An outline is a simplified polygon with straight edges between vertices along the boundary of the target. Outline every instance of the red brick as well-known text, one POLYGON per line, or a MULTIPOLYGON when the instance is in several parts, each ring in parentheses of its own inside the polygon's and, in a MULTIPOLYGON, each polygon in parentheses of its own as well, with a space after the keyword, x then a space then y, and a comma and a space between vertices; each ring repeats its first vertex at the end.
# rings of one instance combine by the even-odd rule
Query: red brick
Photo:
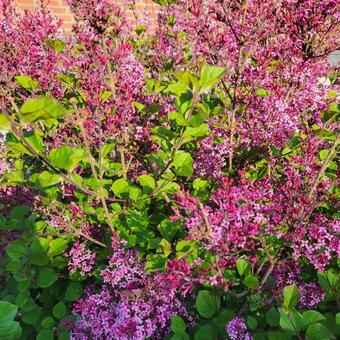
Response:
MULTIPOLYGON (((63 25, 66 31, 71 29, 72 25, 72 15, 68 7, 63 0, 50 0, 48 6, 56 16, 64 21, 63 25)), ((151 0, 136 0, 136 12, 140 19, 145 15, 145 11, 147 11, 149 17, 155 21, 159 6, 151 0)), ((38 5, 40 0, 15 0, 20 10, 30 9, 38 5)), ((132 24, 134 24, 135 20, 133 12, 127 9, 127 15, 132 24)), ((115 2, 127 7, 129 0, 120 0, 115 2)))

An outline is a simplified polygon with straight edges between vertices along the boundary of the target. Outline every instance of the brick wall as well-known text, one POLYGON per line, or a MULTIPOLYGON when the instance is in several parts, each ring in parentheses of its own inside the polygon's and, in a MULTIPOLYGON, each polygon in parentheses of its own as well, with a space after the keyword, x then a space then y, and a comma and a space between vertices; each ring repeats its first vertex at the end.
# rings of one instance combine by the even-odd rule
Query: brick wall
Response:
MULTIPOLYGON (((69 10, 69 9, 65 4, 64 0, 49 0, 49 6, 55 15, 63 20, 65 29, 70 30, 73 22, 72 15, 69 10)), ((149 20, 154 20, 156 17, 158 8, 157 4, 150 0, 136 0, 136 11, 139 18, 143 20, 145 16, 149 20)), ((38 0, 15 0, 21 10, 31 9, 38 5, 40 1, 38 0)), ((133 23, 134 17, 132 11, 127 11, 129 18, 133 23)), ((112 0, 118 3, 122 4, 127 3, 127 0, 112 0)))

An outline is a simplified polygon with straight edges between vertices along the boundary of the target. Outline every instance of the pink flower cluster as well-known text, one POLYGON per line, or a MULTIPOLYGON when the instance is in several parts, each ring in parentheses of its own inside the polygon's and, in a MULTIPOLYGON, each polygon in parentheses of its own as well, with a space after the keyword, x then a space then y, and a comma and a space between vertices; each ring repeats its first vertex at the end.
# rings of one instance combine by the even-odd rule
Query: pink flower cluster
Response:
POLYGON ((60 83, 55 76, 64 70, 59 62, 59 57, 56 51, 48 46, 48 41, 55 39, 62 32, 60 31, 61 21, 52 16, 50 11, 44 5, 38 6, 33 12, 27 11, 19 14, 16 10, 12 0, 3 0, 0 5, 0 39, 1 43, 0 48, 0 82, 11 85, 7 89, 8 93, 0 94, 0 99, 6 101, 10 92, 20 87, 13 82, 13 77, 20 75, 27 75, 39 81, 39 88, 43 90, 48 90, 56 96, 61 96, 62 94, 60 83))
MULTIPOLYGON (((260 240, 269 235, 273 235, 284 242, 283 247, 293 254, 295 260, 303 258, 309 261, 316 269, 324 270, 334 256, 339 256, 339 224, 337 220, 333 221, 328 220, 324 215, 312 212, 323 200, 330 184, 328 179, 318 185, 316 190, 321 194, 310 196, 309 192, 321 166, 313 162, 313 155, 309 154, 306 158, 295 157, 292 164, 285 161, 281 164, 285 167, 282 174, 265 177, 255 182, 240 172, 238 182, 224 177, 220 180, 221 186, 211 195, 209 203, 203 206, 197 198, 190 196, 189 192, 178 193, 175 197, 178 205, 173 208, 174 212, 173 220, 182 220, 188 233, 188 239, 200 241, 208 249, 213 251, 226 261, 232 259, 235 253, 251 251, 263 246, 260 240)), ((306 147, 309 152, 313 149, 306 147)))

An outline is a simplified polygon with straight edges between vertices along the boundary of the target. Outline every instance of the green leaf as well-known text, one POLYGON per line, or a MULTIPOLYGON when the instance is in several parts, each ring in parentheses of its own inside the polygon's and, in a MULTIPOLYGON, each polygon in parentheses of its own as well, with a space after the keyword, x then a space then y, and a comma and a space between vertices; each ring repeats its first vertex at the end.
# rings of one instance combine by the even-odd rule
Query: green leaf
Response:
POLYGON ((331 290, 331 286, 328 280, 325 272, 317 271, 318 282, 322 288, 326 291, 327 291, 331 290))
POLYGON ((176 173, 181 176, 185 176, 188 177, 192 175, 193 174, 193 170, 192 163, 193 165, 193 160, 192 156, 188 153, 183 151, 179 151, 175 154, 173 162, 175 169, 176 173))
POLYGON ((100 97, 102 100, 106 100, 110 98, 112 96, 112 92, 110 91, 103 91, 100 96, 100 97))
POLYGON ((64 145, 51 151, 48 157, 51 163, 54 167, 64 169, 68 171, 68 172, 72 172, 77 165, 86 157, 86 151, 79 148, 73 148, 66 145, 64 145))
POLYGON ((171 242, 174 236, 179 229, 179 223, 177 222, 172 222, 166 219, 165 219, 158 225, 158 229, 163 238, 165 239, 169 242, 171 242))
POLYGON ((173 131, 162 126, 158 126, 152 129, 152 131, 153 133, 162 139, 169 140, 173 139, 175 136, 174 132, 173 131))
POLYGON ((51 268, 45 267, 40 270, 37 281, 38 286, 42 288, 46 288, 50 286, 55 282, 57 281, 57 275, 55 271, 51 268))
POLYGON ((340 275, 339 271, 333 268, 331 268, 326 271, 326 273, 327 279, 331 286, 332 287, 335 289, 337 289, 338 285, 339 285, 340 275))
POLYGON ((169 6, 177 0, 151 0, 161 6, 169 6))
POLYGON ((70 336, 68 331, 66 330, 62 330, 59 335, 58 338, 58 340, 70 340, 70 336))
POLYGON ((320 313, 314 310, 308 310, 302 314, 303 320, 303 327, 306 327, 314 323, 326 320, 326 318, 320 313))
POLYGON ((6 301, 0 301, 0 327, 3 327, 11 323, 14 319, 17 313, 18 308, 17 306, 6 301))
POLYGON ((335 317, 335 321, 337 325, 340 325, 340 313, 337 313, 335 317))
POLYGON ((31 77, 29 76, 21 75, 15 77, 16 82, 24 88, 29 90, 33 90, 37 88, 39 86, 39 82, 35 80, 31 77))
POLYGON ((31 181, 33 182, 37 189, 42 189, 50 187, 55 185, 63 181, 62 177, 60 175, 46 171, 43 171, 43 172, 39 174, 35 174, 31 177, 31 181))
POLYGON ((199 314, 205 318, 211 318, 214 314, 218 312, 220 308, 220 297, 216 295, 212 292, 207 290, 201 290, 200 292, 199 290, 196 300, 196 307, 199 314))
POLYGON ((335 338, 331 332, 322 324, 318 323, 314 323, 314 324, 309 325, 306 332, 306 335, 309 340, 324 340, 335 339, 335 338))
POLYGON ((204 64, 201 70, 200 78, 199 82, 200 88, 201 90, 206 89, 210 87, 220 81, 226 74, 226 69, 221 67, 213 66, 204 64))
POLYGON ((256 289, 258 287, 259 283, 258 278, 255 276, 251 275, 247 275, 244 279, 243 282, 246 286, 252 289, 256 289))
POLYGON ((212 326, 218 330, 220 336, 224 336, 225 334, 225 328, 226 324, 230 321, 235 317, 235 313, 233 310, 221 309, 217 315, 211 320, 211 324, 214 325, 212 326))
MULTIPOLYGON (((33 150, 39 154, 41 155, 44 144, 41 137, 44 135, 40 132, 34 131, 25 131, 23 136, 27 144, 30 145, 33 150)), ((8 147, 9 148, 14 151, 18 153, 24 153, 30 155, 32 155, 31 151, 28 150, 16 136, 11 133, 7 133, 6 138, 6 143, 8 147)))
POLYGON ((250 273, 251 269, 251 263, 245 259, 239 258, 236 263, 236 267, 238 272, 240 276, 246 275, 246 274, 250 273))
POLYGON ((49 247, 49 240, 46 238, 39 237, 33 239, 30 246, 30 252, 35 253, 39 253, 37 254, 42 255, 46 254, 49 247))
POLYGON ((281 332, 268 332, 266 335, 268 336, 268 340, 291 340, 292 338, 292 333, 287 331, 283 331, 281 332))
POLYGON ((166 239, 162 239, 159 244, 159 248, 163 253, 165 257, 167 257, 171 254, 172 250, 171 245, 166 239))
POLYGON ((13 260, 18 260, 21 258, 22 258, 26 251, 26 249, 20 240, 16 240, 18 241, 14 241, 7 246, 6 249, 6 254, 13 260))
POLYGON ((31 211, 31 207, 30 207, 26 205, 19 205, 17 206, 11 210, 10 217, 11 219, 22 220, 26 219, 29 215, 31 211))
POLYGON ((209 183, 209 181, 201 178, 196 178, 193 182, 193 189, 197 191, 204 190, 208 187, 209 183))
POLYGON ((49 245, 48 255, 51 257, 57 256, 58 255, 64 253, 65 250, 68 244, 68 240, 62 238, 58 238, 50 241, 50 247, 49 245))
POLYGON ((55 324, 55 320, 51 317, 46 317, 42 320, 41 325, 44 328, 52 328, 55 324))
POLYGON ((26 324, 31 325, 37 325, 38 322, 41 316, 41 311, 37 306, 27 311, 22 315, 22 319, 26 324))
POLYGON ((65 304, 63 303, 65 302, 60 301, 54 306, 52 310, 53 316, 59 319, 63 319, 67 312, 67 309, 65 304))
POLYGON ((264 97, 268 96, 268 94, 267 90, 263 89, 264 88, 260 88, 256 90, 256 95, 258 95, 260 97, 264 97))
POLYGON ((284 288, 283 295, 283 304, 286 310, 290 310, 294 308, 297 304, 299 301, 300 297, 300 293, 298 287, 294 284, 287 286, 284 288))
POLYGON ((320 151, 319 154, 320 160, 323 160, 321 161, 325 160, 328 154, 329 150, 328 149, 324 149, 320 151))
POLYGON ((129 192, 130 188, 130 184, 127 180, 120 178, 122 179, 117 179, 112 185, 112 189, 114 194, 119 197, 121 197, 122 194, 127 193, 129 192))
POLYGON ((145 271, 148 272, 164 272, 166 269, 166 257, 163 255, 159 254, 155 254, 153 255, 149 255, 145 267, 145 271))
POLYGON ((135 29, 135 32, 139 35, 145 31, 146 27, 143 25, 137 25, 135 29))
POLYGON ((183 241, 179 241, 176 245, 176 254, 177 258, 181 259, 182 258, 197 250, 198 245, 196 241, 192 240, 181 240, 183 241))
POLYGON ((26 304, 26 303, 30 297, 30 295, 28 291, 25 291, 20 293, 16 296, 15 300, 15 304, 19 307, 21 307, 26 304))
POLYGON ((248 315, 246 319, 246 323, 248 327, 248 328, 252 329, 256 329, 258 324, 256 318, 252 317, 254 316, 248 315))
POLYGON ((180 333, 184 333, 186 328, 186 325, 184 321, 181 317, 177 316, 173 316, 171 320, 171 328, 172 332, 182 334, 180 333))
POLYGON ((36 338, 36 340, 53 340, 54 338, 53 332, 49 329, 43 329, 45 330, 41 330, 38 334, 36 338))
POLYGON ((216 340, 217 338, 217 329, 215 328, 210 324, 203 324, 205 325, 200 325, 194 335, 194 340, 216 340))
POLYGON ((9 120, 5 114, 0 112, 0 132, 3 131, 5 131, 10 130, 11 126, 11 124, 9 120))
POLYGON ((190 335, 189 337, 188 333, 184 332, 185 333, 176 333, 173 335, 172 335, 170 339, 173 340, 190 340, 190 335))
POLYGON ((65 294, 65 300, 68 301, 75 301, 79 299, 82 295, 83 291, 82 285, 76 282, 70 282, 66 289, 65 294))
POLYGON ((157 188, 159 188, 159 194, 165 192, 169 194, 173 194, 177 192, 180 188, 180 186, 175 182, 169 181, 165 179, 162 179, 157 182, 157 188))
POLYGON ((22 330, 20 325, 19 322, 14 321, 4 326, 0 325, 0 339, 9 340, 15 340, 20 338, 22 333, 22 330))
POLYGON ((338 104, 335 102, 331 102, 329 106, 329 111, 338 112, 339 112, 339 104, 338 104))
POLYGON ((295 334, 300 331, 303 327, 303 318, 301 314, 295 310, 293 310, 288 313, 282 308, 279 308, 280 320, 280 326, 285 330, 291 331, 295 334))
POLYGON ((204 123, 197 127, 187 127, 185 130, 183 137, 185 141, 189 140, 193 138, 198 138, 208 136, 210 133, 209 125, 204 123))
MULTIPOLYGON (((192 74, 188 71, 187 70, 183 72, 179 71, 176 72, 176 76, 180 84, 182 84, 187 87, 186 88, 188 91, 188 89, 193 92, 197 89, 198 81, 198 79, 192 74)), ((176 94, 175 91, 172 89, 170 89, 170 85, 167 90, 175 93, 175 94, 179 95, 178 91, 176 94)))
POLYGON ((277 327, 279 324, 280 316, 275 307, 271 307, 269 311, 266 314, 266 320, 268 324, 272 327, 277 327))
POLYGON ((65 46, 65 43, 60 39, 48 39, 46 42, 47 46, 52 49, 56 52, 58 53, 63 51, 65 46))
POLYGON ((149 175, 142 175, 137 177, 137 181, 139 182, 141 186, 147 188, 151 193, 154 190, 155 186, 155 181, 153 177, 149 175))
POLYGON ((31 99, 25 102, 20 109, 20 117, 21 121, 25 123, 29 123, 34 122, 40 120, 47 120, 53 118, 58 118, 64 116, 68 112, 66 108, 55 99, 47 96, 41 96, 31 99))

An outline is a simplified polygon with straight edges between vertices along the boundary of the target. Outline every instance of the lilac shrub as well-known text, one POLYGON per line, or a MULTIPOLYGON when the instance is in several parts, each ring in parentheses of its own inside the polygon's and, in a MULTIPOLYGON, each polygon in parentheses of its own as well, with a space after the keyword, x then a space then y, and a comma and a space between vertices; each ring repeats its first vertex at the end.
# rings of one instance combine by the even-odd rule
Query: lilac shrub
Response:
POLYGON ((339 265, 340 248, 338 202, 338 69, 328 63, 329 54, 339 48, 339 4, 337 0, 206 0, 154 0, 160 5, 157 20, 151 25, 137 14, 138 3, 129 0, 127 7, 136 15, 136 22, 131 22, 122 7, 108 0, 67 0, 74 19, 73 31, 65 35, 60 22, 43 2, 32 11, 18 12, 12 0, 2 0, 0 4, 0 253, 0 338, 9 339, 232 339, 334 339, 340 336, 339 321, 340 296, 339 265))

